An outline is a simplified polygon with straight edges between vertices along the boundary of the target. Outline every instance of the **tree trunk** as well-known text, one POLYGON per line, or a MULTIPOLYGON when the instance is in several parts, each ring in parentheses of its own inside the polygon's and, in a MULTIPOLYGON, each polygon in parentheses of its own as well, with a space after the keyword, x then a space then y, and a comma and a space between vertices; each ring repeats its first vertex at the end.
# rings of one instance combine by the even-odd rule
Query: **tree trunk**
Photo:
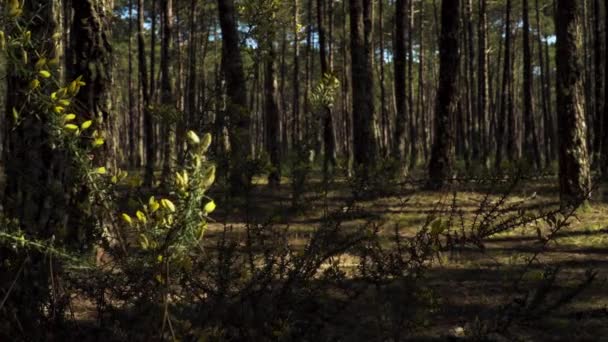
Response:
MULTIPOLYGON (((512 117, 510 107, 511 109, 510 82, 511 76, 510 72, 511 62, 510 63, 511 55, 510 47, 511 41, 511 0, 507 0, 506 5, 504 57, 504 61, 502 85, 502 91, 500 109, 500 114, 497 118, 496 145, 496 152, 495 167, 497 171, 501 170, 503 158, 503 144, 505 136, 505 124, 508 120, 508 129, 514 129, 514 122, 511 121, 512 117)), ((514 154, 514 142, 511 138, 513 132, 509 132, 509 137, 507 140, 507 154, 510 159, 514 154)))
POLYGON ((150 113, 150 95, 148 85, 148 79, 146 63, 144 32, 144 0, 138 0, 138 55, 140 83, 143 100, 144 131, 146 155, 146 164, 144 180, 144 184, 147 186, 151 186, 154 178, 154 170, 156 162, 156 151, 154 147, 154 124, 151 111, 150 113))
POLYGON ((604 101, 603 97, 604 93, 603 89, 604 73, 602 58, 602 45, 600 25, 601 6, 599 0, 594 0, 594 12, 593 16, 594 36, 594 72, 595 94, 594 98, 595 102, 595 114, 593 153, 593 164, 599 166, 599 162, 601 150, 602 135, 606 132, 603 131, 603 123, 604 101))
MULTIPOLYGON (((70 174, 69 163, 64 153, 53 147, 50 142, 49 114, 40 115, 37 105, 28 99, 30 77, 28 71, 34 72, 37 58, 30 58, 29 62, 17 62, 17 66, 9 58, 7 67, 6 106, 3 162, 6 179, 2 203, 4 216, 18 221, 19 227, 29 240, 49 239, 56 234, 57 244, 63 245, 65 239, 73 235, 75 227, 67 226, 70 215, 69 203, 74 175, 70 174), (19 122, 13 116, 13 109, 19 112, 19 122)), ((15 260, 0 267, 0 288, 8 289, 22 263, 28 262, 18 285, 8 298, 4 308, 0 314, 0 319, 7 322, 13 321, 13 317, 4 313, 13 310, 26 332, 36 334, 35 329, 46 317, 45 308, 51 301, 51 294, 49 290, 49 266, 44 255, 34 251, 27 257, 25 252, 16 256, 14 250, 1 246, 0 253, 4 259, 13 256, 15 260)), ((21 28, 30 32, 32 41, 37 42, 36 50, 45 53, 45 58, 52 59, 57 52, 51 36, 61 28, 56 19, 56 9, 43 0, 32 0, 24 3, 21 22, 26 24, 21 28)), ((7 35, 19 35, 18 31, 7 24, 7 35)), ((36 56, 34 49, 26 45, 24 52, 31 56, 36 56)), ((79 215, 75 207, 71 214, 79 215)), ((20 336, 16 328, 13 336, 20 336)))
MULTIPOLYGON (((324 152, 324 161, 323 165, 324 177, 327 178, 331 169, 335 168, 336 164, 336 148, 335 133, 334 129, 332 108, 329 106, 324 106, 323 111, 323 130, 324 152)), ((319 40, 320 59, 322 79, 328 76, 333 77, 332 71, 330 68, 330 58, 328 52, 328 45, 326 41, 325 24, 325 13, 323 4, 324 0, 317 0, 317 20, 319 40)))
POLYGON ((486 42, 487 38, 487 4, 486 0, 479 0, 478 47, 478 99, 477 106, 478 104, 479 135, 479 146, 480 160, 487 168, 489 159, 489 126, 488 122, 489 118, 488 73, 487 68, 487 53, 486 55, 487 46, 486 42))
POLYGON ((272 187, 277 187, 280 185, 281 171, 280 146, 279 136, 280 132, 279 122, 280 118, 277 100, 276 77, 275 64, 276 54, 274 46, 274 37, 266 37, 267 41, 265 61, 264 90, 265 116, 266 150, 269 156, 272 168, 268 176, 268 184, 272 187))
POLYGON ((301 138, 300 133, 300 61, 300 46, 299 23, 299 13, 298 0, 294 0, 293 11, 294 18, 293 21, 294 38, 293 65, 293 80, 292 87, 293 85, 292 114, 292 146, 295 148, 298 144, 301 138))
POLYGON ((532 95, 533 83, 530 40, 529 35, 530 30, 528 8, 528 0, 523 0, 522 14, 523 18, 523 58, 524 68, 523 77, 524 123, 524 148, 526 160, 538 169, 542 167, 538 140, 536 132, 534 115, 533 114, 532 95))
POLYGON ((409 108, 410 116, 409 125, 410 139, 410 152, 409 167, 410 169, 414 168, 418 160, 418 150, 419 146, 417 136, 417 118, 414 114, 414 75, 413 71, 414 67, 414 48, 413 44, 414 26, 414 20, 415 16, 414 9, 414 0, 409 0, 409 9, 407 17, 408 27, 408 51, 407 84, 407 91, 408 103, 407 107, 409 108))
POLYGON ((173 0, 162 0, 162 11, 161 16, 163 32, 161 46, 161 58, 160 62, 161 74, 161 103, 166 116, 163 126, 163 131, 164 145, 163 150, 164 158, 162 176, 164 185, 167 185, 170 181, 175 164, 176 152, 176 141, 175 137, 176 131, 176 124, 171 115, 167 115, 171 111, 175 111, 176 108, 173 102, 173 93, 170 70, 171 68, 172 50, 173 12, 173 0))
POLYGON ((406 149, 407 145, 406 138, 406 133, 408 118, 408 113, 406 91, 406 65, 407 61, 406 52, 406 30, 405 21, 408 5, 408 0, 396 0, 395 19, 394 66, 394 82, 396 109, 396 113, 395 132, 393 150, 393 156, 405 170, 406 149))
POLYGON ((222 36, 222 62, 224 75, 226 82, 226 92, 228 97, 227 110, 230 120, 230 143, 231 147, 230 156, 231 162, 230 175, 231 193, 236 194, 241 193, 249 187, 251 177, 246 169, 250 146, 250 117, 247 111, 247 94, 242 59, 239 46, 240 42, 238 35, 235 9, 233 0, 218 0, 218 6, 222 36))
POLYGON ((584 104, 581 92, 583 84, 582 73, 583 69, 580 60, 580 48, 581 40, 579 28, 579 0, 557 0, 556 25, 557 39, 556 52, 557 74, 557 85, 556 89, 558 110, 559 152, 559 173, 561 202, 563 206, 575 204, 589 196, 590 186, 590 170, 587 150, 585 116, 583 109, 584 104))
POLYGON ((375 123, 373 68, 372 19, 373 8, 372 0, 350 0, 351 46, 351 65, 353 96, 352 100, 353 120, 353 139, 355 171, 364 179, 369 176, 369 170, 375 163, 377 159, 377 140, 375 134, 375 123))
POLYGON ((452 170, 454 137, 452 121, 457 113, 457 96, 458 72, 460 60, 458 36, 460 20, 460 0, 442 0, 441 16, 440 61, 439 83, 437 94, 437 101, 435 119, 435 136, 429 166, 429 186, 436 189, 442 187, 451 175, 452 170))
MULTIPOLYGON (((608 58, 606 58, 604 68, 605 85, 604 88, 604 97, 603 120, 602 122, 604 135, 603 133, 601 144, 602 144, 601 151, 602 156, 601 159, 601 173, 603 178, 607 178, 608 174, 608 58)), ((605 0, 604 3, 605 12, 605 16, 604 20, 605 22, 605 39, 606 53, 608 56, 608 0, 605 0)))

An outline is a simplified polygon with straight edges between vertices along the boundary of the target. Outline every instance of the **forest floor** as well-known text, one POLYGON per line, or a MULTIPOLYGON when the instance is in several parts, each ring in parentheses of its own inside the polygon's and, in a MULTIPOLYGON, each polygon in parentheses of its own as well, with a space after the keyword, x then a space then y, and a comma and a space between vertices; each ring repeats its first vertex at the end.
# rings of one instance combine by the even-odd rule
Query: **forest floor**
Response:
MULTIPOLYGON (((524 275, 524 286, 539 283, 546 267, 559 267, 558 281, 547 297, 554 300, 575 287, 584 279, 588 269, 598 271, 595 281, 573 301, 551 312, 517 326, 513 332, 518 339, 537 341, 555 340, 572 341, 608 341, 608 285, 606 281, 608 273, 608 190, 601 186, 594 191, 591 201, 577 211, 570 225, 558 233, 555 240, 539 258, 540 264, 524 275)), ((428 326, 418 332, 413 340, 435 340, 479 318, 483 320, 498 314, 501 305, 512 303, 519 296, 514 289, 515 280, 519 277, 526 259, 539 249, 539 235, 547 234, 547 226, 542 221, 499 234, 487 240, 483 248, 456 248, 454 252, 443 254, 433 264, 426 278, 427 284, 437 296, 437 308, 428 319, 428 326)), ((376 194, 357 203, 359 216, 343 223, 343 228, 356 227, 367 220, 373 220, 381 225, 380 233, 388 238, 398 226, 400 236, 412 236, 434 217, 451 217, 457 225, 470 226, 478 216, 481 203, 495 203, 509 191, 500 216, 505 218, 523 211, 535 212, 557 208, 559 197, 556 178, 538 178, 533 180, 520 181, 515 185, 508 181, 462 182, 443 192, 428 191, 414 182, 393 187, 382 195, 376 194)), ((329 215, 345 210, 352 191, 347 182, 338 180, 327 186, 313 180, 302 196, 303 210, 295 211, 291 208, 291 188, 287 180, 280 189, 270 189, 261 181, 253 188, 248 213, 221 210, 225 204, 221 193, 212 194, 218 204, 218 211, 213 215, 217 222, 213 223, 207 236, 211 239, 228 226, 237 235, 246 222, 270 224, 288 228, 294 245, 302 245, 329 215)), ((346 269, 357 262, 346 256, 341 260, 346 269)))

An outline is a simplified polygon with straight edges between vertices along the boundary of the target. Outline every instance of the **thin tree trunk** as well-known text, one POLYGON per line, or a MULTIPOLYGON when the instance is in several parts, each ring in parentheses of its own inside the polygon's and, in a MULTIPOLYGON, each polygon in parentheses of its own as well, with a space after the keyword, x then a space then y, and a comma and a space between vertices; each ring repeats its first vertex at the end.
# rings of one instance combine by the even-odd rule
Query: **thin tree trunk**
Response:
MULTIPOLYGON (((323 167, 324 177, 328 177, 330 172, 336 165, 336 145, 333 121, 333 114, 332 107, 328 106, 324 106, 323 111, 323 131, 324 153, 324 160, 323 167)), ((323 0, 317 0, 317 22, 319 39, 320 61, 322 78, 334 76, 330 67, 330 57, 329 57, 327 40, 325 29, 325 17, 323 0)))
MULTIPOLYGON (((510 68, 511 64, 510 60, 511 56, 510 48, 511 40, 511 0, 507 0, 506 5, 505 32, 505 38, 504 61, 502 85, 502 92, 500 110, 500 114, 497 118, 497 124, 496 141, 497 145, 496 150, 496 156, 495 167, 497 171, 501 170, 503 158, 503 143, 505 136, 505 124, 508 120, 508 129, 514 129, 514 122, 512 122, 511 108, 510 83, 511 76, 510 73, 510 68)), ((509 132, 509 137, 507 140, 507 155, 511 161, 514 156, 514 142, 512 138, 512 132, 509 132)))
POLYGON ((478 104, 479 138, 480 149, 479 147, 480 159, 484 166, 488 167, 489 157, 489 121, 489 111, 488 80, 487 69, 487 46, 486 42, 487 38, 487 4, 486 0, 479 0, 479 12, 478 35, 478 91, 478 104))
POLYGON ((409 168, 412 169, 416 164, 418 160, 418 153, 419 143, 417 137, 417 118, 414 114, 414 79, 413 74, 414 64, 414 48, 413 44, 414 26, 415 13, 414 12, 414 0, 409 0, 409 7, 407 19, 408 25, 408 45, 407 88, 408 107, 410 114, 409 126, 410 138, 410 149, 409 168))
POLYGON ((298 144, 301 138, 300 133, 300 61, 300 46, 299 23, 299 13, 298 0, 294 0, 293 11, 294 18, 293 25, 294 34, 293 75, 293 80, 292 87, 293 85, 292 114, 292 146, 295 148, 298 144))
POLYGON ((407 140, 406 139, 406 131, 408 119, 408 113, 406 93, 406 42, 405 38, 406 32, 405 19, 408 6, 408 0, 396 0, 395 19, 394 65, 394 85, 396 108, 396 113, 395 132, 393 150, 393 156, 399 163, 405 170, 407 140))
POLYGON ((538 140, 536 132, 534 115, 533 113, 532 98, 533 80, 532 72, 531 51, 529 33, 530 30, 528 8, 528 0, 523 0, 523 8, 522 12, 523 20, 523 54, 524 72, 523 77, 524 121, 524 148, 527 161, 534 164, 538 170, 542 167, 538 140))
MULTIPOLYGON (((176 110, 173 101, 173 91, 171 83, 171 77, 170 72, 172 55, 171 51, 172 47, 173 13, 173 9, 172 0, 162 0, 162 15, 161 13, 163 32, 161 46, 161 57, 160 61, 161 73, 161 102, 165 110, 176 110)), ((164 184, 167 184, 170 180, 175 164, 176 153, 175 146, 176 123, 168 119, 164 124, 164 150, 163 176, 164 184)))
POLYGON ((151 112, 150 114, 150 94, 148 86, 148 78, 146 64, 144 32, 144 0, 138 0, 138 51, 140 82, 143 101, 144 128, 146 157, 146 166, 144 180, 144 184, 147 186, 151 186, 154 178, 154 170, 156 162, 156 151, 154 147, 154 125, 151 112))

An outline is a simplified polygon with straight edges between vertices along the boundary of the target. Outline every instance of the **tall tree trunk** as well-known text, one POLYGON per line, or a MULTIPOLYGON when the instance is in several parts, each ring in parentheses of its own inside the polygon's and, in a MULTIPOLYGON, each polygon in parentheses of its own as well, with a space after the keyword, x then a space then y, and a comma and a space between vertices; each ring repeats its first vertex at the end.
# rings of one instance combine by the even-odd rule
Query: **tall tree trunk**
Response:
MULTIPOLYGON (((336 165, 336 147, 335 134, 333 122, 332 106, 324 106, 323 111, 323 130, 324 152, 324 161, 323 165, 324 177, 328 177, 330 171, 330 167, 333 169, 336 165)), ((317 21, 319 40, 320 59, 322 79, 326 77, 333 77, 333 73, 330 67, 330 56, 329 58, 327 39, 325 29, 325 14, 323 0, 317 0, 317 21)))
POLYGON ((489 155, 489 107, 488 84, 487 57, 487 7, 487 0, 479 0, 479 12, 478 35, 478 95, 477 93, 478 101, 477 103, 478 107, 479 133, 480 159, 484 166, 488 167, 489 155))
POLYGON ((154 170, 156 162, 156 151, 154 147, 154 124, 151 111, 150 113, 150 96, 147 69, 144 34, 144 0, 138 0, 138 53, 140 81, 141 89, 143 100, 144 132, 145 138, 146 160, 146 166, 144 180, 144 184, 147 186, 151 186, 154 178, 154 170))
POLYGON ((408 5, 408 0, 396 0, 395 16, 394 18, 395 22, 394 63, 394 85, 396 108, 396 113, 395 132, 393 150, 393 156, 405 170, 406 149, 407 145, 406 138, 406 131, 408 119, 408 113, 406 91, 406 65, 407 61, 406 52, 406 30, 405 21, 408 5))
POLYGON ((231 193, 237 194, 248 188, 250 184, 250 176, 246 170, 250 147, 250 117, 247 111, 247 95, 244 71, 239 46, 240 42, 237 29, 236 13, 233 0, 218 0, 218 7, 222 37, 222 67, 226 83, 226 92, 228 97, 227 110, 230 120, 230 141, 231 149, 230 154, 231 160, 230 175, 231 193))
POLYGON ((128 121, 129 127, 128 129, 129 167, 138 167, 140 163, 139 149, 137 147, 139 140, 136 134, 136 127, 138 116, 136 115, 135 104, 135 95, 133 89, 133 66, 132 45, 133 23, 133 0, 129 0, 128 6, 129 10, 128 15, 128 73, 128 102, 129 112, 128 121))
MULTIPOLYGON (((51 145, 49 113, 41 115, 39 105, 28 98, 29 83, 35 71, 36 51, 40 51, 49 61, 58 54, 52 36, 56 32, 60 32, 60 24, 56 19, 57 9, 42 0, 24 1, 20 21, 24 25, 20 29, 30 31, 32 42, 36 42, 34 49, 24 43, 24 51, 14 51, 16 57, 26 53, 32 57, 28 61, 16 63, 9 58, 7 67, 6 104, 3 161, 6 179, 2 203, 4 217, 16 220, 28 240, 45 240, 56 234, 58 245, 63 246, 65 239, 76 234, 81 227, 70 227, 67 223, 71 214, 80 215, 77 208, 70 209, 73 176, 70 172, 69 163, 64 153, 51 145), (19 113, 18 120, 13 116, 14 109, 19 113)), ((49 290, 49 266, 47 257, 35 251, 17 254, 12 248, 0 247, 0 256, 6 261, 0 269, 0 288, 8 289, 19 269, 19 265, 23 264, 26 270, 19 279, 19 284, 4 301, 0 319, 5 322, 12 322, 18 317, 21 331, 14 329, 12 336, 21 336, 25 331, 44 340, 44 335, 36 331, 45 320, 56 313, 52 303, 52 295, 49 290)), ((23 36, 12 24, 7 24, 6 31, 9 36, 23 36)), ((2 334, 12 335, 3 330, 2 334)), ((8 323, 8 327, 16 325, 8 323)))
MULTIPOLYGON (((163 32, 161 46, 161 58, 160 62, 161 74, 161 103, 163 106, 163 110, 170 111, 176 110, 173 101, 173 91, 171 81, 171 71, 172 47, 173 15, 173 0, 162 0, 162 11, 161 15, 163 32)), ((165 185, 169 182, 174 168, 176 153, 175 135, 176 133, 176 124, 171 118, 167 118, 163 126, 164 148, 163 178, 165 185)))
MULTIPOLYGON (((605 80, 604 93, 604 99, 603 118, 602 122, 604 135, 603 133, 601 144, 602 144, 601 151, 601 173, 603 178, 607 178, 608 174, 608 58, 606 58, 604 66, 604 76, 605 80)), ((604 19, 605 29, 605 41, 606 53, 608 57, 608 0, 604 0, 605 15, 604 19)))
POLYGON ((602 45, 600 24, 601 8, 599 0, 594 0, 594 12, 593 16, 594 36, 594 73, 595 93, 594 97, 595 103, 595 111, 594 115, 595 119, 594 131, 593 156, 592 160, 594 164, 599 166, 599 159, 600 159, 602 135, 606 133, 603 131, 604 93, 603 89, 604 73, 602 57, 602 45))
POLYGON ((274 44, 274 38, 271 33, 267 38, 266 54, 264 63, 265 67, 264 84, 265 119, 266 123, 265 127, 266 139, 266 150, 269 156, 272 168, 268 176, 268 184, 272 187, 276 187, 280 186, 281 174, 280 143, 279 139, 280 135, 279 119, 280 121, 279 107, 277 101, 276 76, 275 65, 276 54, 274 44))
MULTIPOLYGON (((514 129, 514 122, 512 122, 511 107, 510 84, 511 76, 510 72, 511 62, 510 63, 511 55, 510 47, 511 41, 511 0, 507 0, 506 5, 505 32, 504 66, 503 68, 502 91, 500 109, 500 114, 497 118, 496 145, 496 155, 495 164, 496 170, 500 171, 503 159, 503 144, 505 137, 505 123, 508 122, 508 129, 514 129)), ((514 155, 514 145, 515 143, 512 138, 513 131, 508 133, 509 137, 507 140, 507 156, 511 159, 514 155)))
POLYGON ((435 119, 435 136, 429 166, 429 187, 434 188, 441 188, 452 174, 454 136, 452 120, 455 118, 457 109, 457 95, 458 73, 460 61, 458 36, 460 20, 460 0, 442 0, 441 17, 440 58, 440 68, 435 119))
MULTIPOLYGON (((190 26, 189 30, 188 63, 188 69, 186 98, 185 98, 187 113, 187 123, 186 128, 195 130, 199 127, 194 123, 198 121, 197 114, 197 100, 196 96, 197 90, 197 73, 196 75, 197 67, 197 52, 199 48, 196 29, 197 25, 196 14, 198 8, 196 0, 191 0, 190 6, 189 21, 190 26)), ((203 23, 200 27, 204 27, 203 23)))
POLYGON ((385 65, 384 61, 385 55, 384 30, 384 22, 383 18, 384 14, 384 0, 378 0, 378 19, 379 41, 379 52, 380 56, 379 60, 380 76, 380 113, 381 123, 380 132, 382 153, 385 157, 388 152, 388 111, 386 105, 385 71, 385 65))
POLYGON ((372 23, 373 11, 372 0, 350 0, 351 48, 351 67, 353 92, 352 96, 354 164, 356 172, 364 179, 369 176, 369 170, 375 163, 378 152, 375 131, 375 120, 374 97, 372 35, 373 27, 372 23))
POLYGON ((524 121, 524 147, 526 160, 535 165, 537 169, 542 168, 539 144, 536 132, 532 101, 533 78, 532 73, 531 51, 529 33, 530 30, 528 8, 528 0, 523 0, 522 14, 523 18, 523 56, 524 70, 523 77, 524 121))
POLYGON ((585 116, 583 109, 584 104, 581 92, 582 88, 582 66, 580 60, 580 51, 581 38, 579 29, 580 21, 579 13, 580 7, 579 0, 557 0, 556 24, 557 40, 556 52, 557 74, 557 85, 556 89, 558 108, 559 151, 559 170, 561 202, 563 206, 575 204, 589 195, 590 187, 590 170, 587 150, 585 116))
POLYGON ((414 67, 414 46, 413 42, 415 13, 414 10, 414 0, 409 0, 409 8, 407 17, 408 27, 408 46, 407 89, 408 105, 410 116, 409 124, 410 140, 410 161, 409 165, 410 169, 414 167, 418 160, 418 155, 419 143, 417 137, 417 128, 418 124, 414 109, 414 75, 413 71, 414 67))
POLYGON ((156 66, 156 36, 157 28, 156 30, 157 22, 157 0, 152 0, 151 4, 150 21, 151 19, 150 36, 150 94, 150 98, 153 102, 156 97, 156 90, 157 82, 155 66, 156 66))
POLYGON ((552 147, 555 143, 554 125, 549 107, 551 100, 549 90, 550 82, 548 81, 547 72, 548 66, 545 65, 545 58, 543 53, 544 49, 544 44, 542 40, 543 35, 541 26, 540 17, 539 0, 535 0, 535 8, 538 43, 539 48, 538 55, 540 66, 540 74, 541 82, 540 86, 541 100, 543 115, 543 123, 545 167, 549 167, 553 157, 552 147))
POLYGON ((294 17, 293 21, 294 39, 293 64, 293 80, 292 87, 293 85, 292 114, 292 146, 295 148, 298 144, 301 138, 300 133, 300 70, 300 50, 299 19, 299 13, 298 0, 294 0, 293 9, 293 13, 294 17))

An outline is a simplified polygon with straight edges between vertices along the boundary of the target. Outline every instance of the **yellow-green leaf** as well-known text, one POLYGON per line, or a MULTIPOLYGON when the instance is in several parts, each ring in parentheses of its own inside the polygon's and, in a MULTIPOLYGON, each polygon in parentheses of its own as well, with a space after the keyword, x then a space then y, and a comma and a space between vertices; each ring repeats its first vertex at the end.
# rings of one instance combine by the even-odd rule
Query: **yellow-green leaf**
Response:
POLYGON ((66 114, 68 115, 64 115, 63 118, 64 122, 68 122, 73 120, 77 117, 76 116, 75 114, 66 114))
POLYGON ((104 167, 99 167, 98 169, 97 167, 96 173, 101 174, 106 174, 107 172, 106 168, 104 167))
POLYGON ((193 131, 191 130, 187 132, 187 134, 188 142, 193 145, 197 145, 200 143, 200 139, 196 133, 193 131))
POLYGON ((105 143, 104 139, 100 138, 98 138, 94 140, 92 144, 93 147, 98 147, 104 144, 105 143))
POLYGON ((167 209, 171 212, 175 212, 176 209, 175 206, 170 200, 166 199, 162 199, 161 201, 161 205, 166 209, 167 209))
POLYGON ((140 246, 141 246, 143 250, 147 250, 149 246, 149 241, 146 235, 144 234, 140 234, 140 246))
POLYGON ((207 150, 211 144, 212 140, 212 138, 211 134, 207 133, 203 136, 201 146, 203 153, 207 151, 207 150))
POLYGON ((204 210, 206 214, 210 214, 211 213, 216 209, 216 205, 214 201, 210 201, 204 206, 204 210))
POLYGON ((124 221, 130 225, 132 225, 133 222, 131 217, 127 214, 122 212, 121 217, 124 221))
POLYGON ((76 131, 80 128, 76 125, 72 124, 66 124, 64 127, 69 130, 74 131, 76 131))
POLYGON ((88 129, 92 125, 93 121, 92 120, 88 120, 84 122, 83 122, 81 126, 81 129, 84 130, 88 129))
POLYGON ((147 218, 143 212, 138 210, 136 213, 136 215, 139 221, 145 224, 146 222, 147 224, 147 218))
POLYGON ((45 78, 49 78, 51 77, 51 73, 47 70, 40 70, 38 73, 40 77, 45 78))
POLYGON ((40 85, 40 81, 38 79, 34 79, 30 82, 29 86, 30 90, 34 90, 38 88, 40 85))
POLYGON ((36 70, 40 70, 44 68, 45 67, 47 63, 47 59, 43 57, 44 58, 41 58, 36 62, 35 67, 36 70))

